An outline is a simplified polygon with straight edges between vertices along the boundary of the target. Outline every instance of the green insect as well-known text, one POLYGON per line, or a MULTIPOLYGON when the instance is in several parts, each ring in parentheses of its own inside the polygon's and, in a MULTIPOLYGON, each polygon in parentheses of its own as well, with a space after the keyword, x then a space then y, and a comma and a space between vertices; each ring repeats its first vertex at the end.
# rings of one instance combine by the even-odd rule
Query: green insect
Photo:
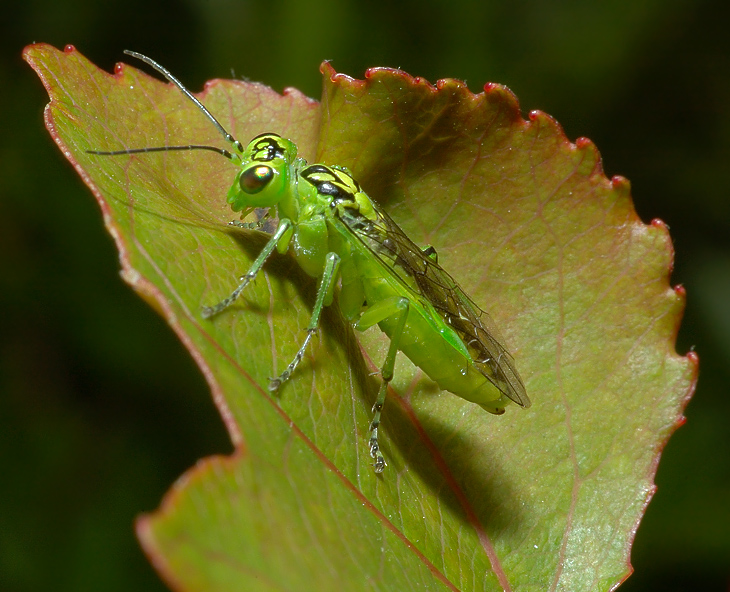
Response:
POLYGON ((380 374, 382 378, 370 426, 369 450, 378 474, 387 466, 380 450, 378 435, 381 413, 399 349, 442 388, 497 414, 501 414, 510 400, 523 407, 531 405, 513 359, 497 337, 490 316, 473 302, 450 275, 439 266, 434 247, 419 248, 381 208, 369 198, 345 166, 309 164, 297 156, 296 144, 273 133, 260 134, 244 147, 218 121, 169 71, 140 53, 124 51, 150 65, 193 101, 232 146, 232 150, 200 145, 154 147, 107 152, 88 151, 101 156, 177 150, 210 150, 221 154, 240 168, 226 200, 243 219, 256 208, 276 209, 279 226, 233 292, 215 306, 202 308, 202 317, 209 318, 229 307, 255 278, 275 249, 282 253, 289 251, 307 274, 321 279, 307 332, 298 351, 286 369, 270 382, 269 390, 275 391, 293 375, 318 327, 322 308, 332 303, 336 287, 339 283, 338 303, 345 318, 360 332, 377 324, 391 340, 380 374))

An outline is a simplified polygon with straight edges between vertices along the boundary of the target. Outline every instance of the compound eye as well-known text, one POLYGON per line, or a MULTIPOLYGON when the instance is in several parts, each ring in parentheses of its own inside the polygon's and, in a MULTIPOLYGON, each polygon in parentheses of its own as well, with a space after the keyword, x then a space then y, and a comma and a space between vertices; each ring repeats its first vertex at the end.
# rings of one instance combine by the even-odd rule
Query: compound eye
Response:
POLYGON ((271 167, 263 165, 258 165, 243 172, 240 177, 239 182, 241 189, 248 194, 255 194, 263 190, 274 177, 274 172, 271 167))

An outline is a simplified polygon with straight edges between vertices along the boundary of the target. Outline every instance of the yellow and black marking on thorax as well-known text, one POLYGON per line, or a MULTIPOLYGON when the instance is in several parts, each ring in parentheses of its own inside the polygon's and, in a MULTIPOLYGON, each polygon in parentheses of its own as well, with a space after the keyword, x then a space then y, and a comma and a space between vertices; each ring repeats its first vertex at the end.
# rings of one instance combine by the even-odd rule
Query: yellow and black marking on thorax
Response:
POLYGON ((358 182, 342 167, 332 167, 320 164, 313 164, 303 169, 300 173, 300 177, 304 179, 316 188, 319 195, 331 197, 333 201, 338 203, 342 201, 347 202, 357 202, 357 194, 362 193, 362 190, 358 182))
POLYGON ((282 138, 278 134, 268 133, 264 133, 253 138, 249 144, 250 156, 251 160, 258 162, 269 162, 278 158, 285 159, 287 155, 287 147, 284 143, 282 138))
POLYGON ((315 164, 307 167, 300 173, 300 177, 312 184, 316 189, 319 195, 327 198, 332 209, 333 216, 339 220, 374 253, 392 267, 399 264, 396 247, 389 235, 390 225, 380 209, 376 206, 362 189, 358 181, 344 167, 315 164))

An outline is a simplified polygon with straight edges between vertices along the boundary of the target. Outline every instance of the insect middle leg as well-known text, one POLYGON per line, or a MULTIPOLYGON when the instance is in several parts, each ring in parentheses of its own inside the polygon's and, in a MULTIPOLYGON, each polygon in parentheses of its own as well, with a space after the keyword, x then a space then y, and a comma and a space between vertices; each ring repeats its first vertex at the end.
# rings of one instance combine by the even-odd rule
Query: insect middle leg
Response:
POLYGON ((370 428, 370 436, 369 445, 371 457, 375 460, 374 469, 376 473, 382 473, 386 466, 384 458, 380 452, 378 437, 378 430, 389 383, 393 378, 396 355, 399 349, 403 331, 406 325, 410 303, 408 299, 403 297, 392 297, 372 305, 363 314, 355 326, 358 330, 364 330, 388 318, 392 318, 395 322, 390 338, 390 343, 386 357, 381 369, 381 383, 375 404, 372 409, 373 413, 373 418, 370 428))
POLYGON ((334 289, 339 270, 341 259, 336 253, 332 252, 327 254, 323 273, 312 314, 305 339, 292 361, 282 373, 276 378, 270 379, 269 390, 276 391, 282 384, 288 380, 302 359, 313 334, 317 330, 322 309, 325 305, 329 305, 332 301, 334 289))

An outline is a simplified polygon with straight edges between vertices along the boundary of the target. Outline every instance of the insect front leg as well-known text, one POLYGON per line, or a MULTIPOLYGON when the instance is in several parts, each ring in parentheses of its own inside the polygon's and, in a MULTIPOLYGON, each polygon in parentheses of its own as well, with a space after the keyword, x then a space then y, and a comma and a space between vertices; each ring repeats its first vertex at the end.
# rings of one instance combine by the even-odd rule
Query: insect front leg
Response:
POLYGON ((386 468, 386 463, 380 451, 378 436, 378 430, 389 383, 393 378, 396 355, 400 347, 401 338, 406 324, 410 303, 408 299, 403 297, 392 297, 372 305, 363 314, 355 326, 358 330, 363 331, 387 318, 392 318, 395 322, 390 337, 390 343, 386 357, 381 369, 381 383, 376 401, 372 409, 374 415, 370 428, 370 436, 369 445, 371 457, 375 460, 374 469, 376 473, 381 473, 386 468))
POLYGON ((281 219, 276 231, 254 262, 248 272, 240 279, 240 283, 232 293, 226 298, 214 306, 202 308, 201 314, 203 318, 207 319, 219 313, 232 304, 249 283, 254 279, 282 238, 291 227, 292 223, 287 219, 281 219))
POLYGON ((338 275, 341 259, 336 253, 332 252, 327 254, 324 270, 318 291, 314 307, 305 339, 292 361, 282 373, 276 378, 270 380, 269 391, 276 391, 282 384, 288 380, 302 359, 313 334, 317 329, 322 309, 326 304, 331 303, 336 279, 338 275))

